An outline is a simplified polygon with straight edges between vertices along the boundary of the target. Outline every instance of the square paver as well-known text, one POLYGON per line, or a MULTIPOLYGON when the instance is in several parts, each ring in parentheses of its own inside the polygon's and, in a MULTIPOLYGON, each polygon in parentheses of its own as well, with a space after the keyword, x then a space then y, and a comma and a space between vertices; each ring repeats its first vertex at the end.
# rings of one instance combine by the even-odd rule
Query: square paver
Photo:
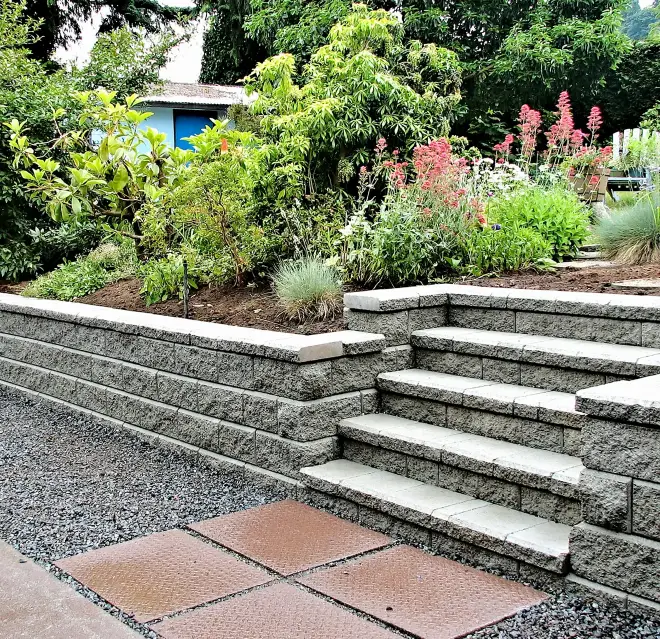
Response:
POLYGON ((290 575, 317 566, 385 546, 391 542, 388 537, 293 500, 286 500, 223 516, 189 525, 192 529, 212 540, 284 575, 290 575))
POLYGON ((240 561, 228 554, 180 530, 171 530, 81 554, 55 562, 57 566, 127 614, 132 614, 137 621, 144 622, 178 611, 239 592, 247 588, 266 583, 272 579, 266 572, 240 561))
POLYGON ((369 639, 394 639, 397 635, 340 607, 285 583, 278 583, 191 612, 154 625, 154 629, 165 639, 311 639, 346 639, 350 638, 369 639))
POLYGON ((545 599, 546 595, 524 585, 481 572, 445 558, 432 556, 410 546, 398 546, 355 561, 300 577, 298 581, 317 591, 417 636, 433 639, 454 639, 495 623, 545 599))

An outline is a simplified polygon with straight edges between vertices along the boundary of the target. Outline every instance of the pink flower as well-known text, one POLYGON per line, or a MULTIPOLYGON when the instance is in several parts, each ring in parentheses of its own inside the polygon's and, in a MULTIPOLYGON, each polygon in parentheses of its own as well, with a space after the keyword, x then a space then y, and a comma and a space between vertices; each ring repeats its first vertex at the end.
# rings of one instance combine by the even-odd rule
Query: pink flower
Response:
POLYGON ((360 173, 362 174, 366 174, 367 170, 367 167, 363 165, 360 168, 360 173))
POLYGON ((598 185, 600 181, 600 177, 596 175, 593 175, 590 179, 589 184, 593 186, 594 186, 598 185))
POLYGON ((382 153, 385 149, 387 146, 386 139, 384 138, 379 138, 377 142, 375 150, 376 150, 376 152, 382 153))
POLYGON ((594 137, 595 135, 602 125, 603 121, 601 111, 598 106, 593 106, 591 110, 589 115, 587 127, 591 132, 594 137))

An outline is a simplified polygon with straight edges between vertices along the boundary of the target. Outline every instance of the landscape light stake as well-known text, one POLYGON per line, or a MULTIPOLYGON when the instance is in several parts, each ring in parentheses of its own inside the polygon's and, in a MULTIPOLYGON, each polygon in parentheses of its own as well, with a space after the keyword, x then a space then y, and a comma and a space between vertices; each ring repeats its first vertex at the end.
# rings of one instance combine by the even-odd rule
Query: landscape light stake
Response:
POLYGON ((187 262, 185 259, 183 262, 183 300, 184 314, 184 318, 188 319, 189 309, 189 296, 188 273, 188 267, 187 262))

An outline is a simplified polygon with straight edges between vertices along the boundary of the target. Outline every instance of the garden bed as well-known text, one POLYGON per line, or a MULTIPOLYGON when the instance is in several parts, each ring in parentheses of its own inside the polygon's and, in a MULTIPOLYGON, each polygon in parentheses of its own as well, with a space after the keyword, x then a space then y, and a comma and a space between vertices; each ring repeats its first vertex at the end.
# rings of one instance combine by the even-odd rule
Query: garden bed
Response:
MULTIPOLYGON (((226 287, 205 287, 191 294, 189 317, 196 320, 299 334, 318 334, 346 329, 344 319, 340 316, 330 320, 309 322, 303 324, 284 318, 276 298, 268 287, 226 287)), ((608 268, 598 267, 583 269, 579 271, 559 271, 555 273, 543 273, 529 272, 508 274, 500 277, 491 277, 456 279, 454 283, 489 287, 610 293, 634 295, 660 295, 660 289, 645 289, 621 290, 612 288, 612 283, 632 279, 660 278, 660 265, 618 266, 608 268)), ((135 279, 128 279, 111 284, 76 301, 99 306, 177 317, 183 317, 183 303, 179 300, 172 300, 147 306, 140 294, 141 283, 135 279)), ((19 294, 26 284, 0 284, 0 292, 19 294)))

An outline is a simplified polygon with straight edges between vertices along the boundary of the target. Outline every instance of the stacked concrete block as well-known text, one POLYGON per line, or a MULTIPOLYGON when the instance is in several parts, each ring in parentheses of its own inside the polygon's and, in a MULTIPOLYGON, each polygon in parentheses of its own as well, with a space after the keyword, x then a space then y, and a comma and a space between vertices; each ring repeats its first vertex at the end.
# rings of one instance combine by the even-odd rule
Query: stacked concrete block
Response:
POLYGON ((309 336, 291 335, 69 303, 27 299, 9 295, 0 295, 0 381, 79 408, 192 447, 297 479, 300 467, 323 463, 339 456, 337 431, 340 420, 377 410, 376 376, 383 372, 407 366, 411 347, 387 347, 382 335, 348 331, 309 336))
POLYGON ((585 467, 579 481, 583 522, 573 529, 570 542, 572 568, 579 579, 577 588, 589 588, 605 598, 614 598, 634 609, 660 615, 660 398, 660 375, 629 381, 619 382, 578 392, 576 404, 579 409, 593 417, 583 429, 583 460, 585 467))

